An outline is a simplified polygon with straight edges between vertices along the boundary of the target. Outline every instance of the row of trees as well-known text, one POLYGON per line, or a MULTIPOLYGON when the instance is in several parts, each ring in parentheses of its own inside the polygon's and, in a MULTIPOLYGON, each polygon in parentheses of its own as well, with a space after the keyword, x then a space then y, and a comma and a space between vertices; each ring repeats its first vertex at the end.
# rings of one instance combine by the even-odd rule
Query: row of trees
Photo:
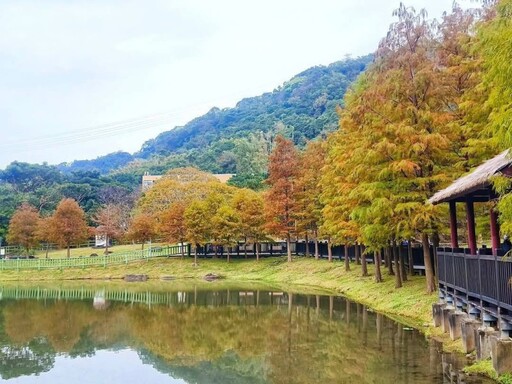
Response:
POLYGON ((46 218, 42 218, 37 210, 32 206, 27 203, 23 203, 19 209, 15 212, 10 221, 8 234, 7 238, 10 243, 22 245, 27 253, 38 244, 42 242, 47 243, 54 242, 67 249, 67 254, 69 258, 70 246, 86 240, 89 236, 89 232, 84 212, 73 199, 64 199, 59 204, 54 214, 46 218))
MULTIPOLYGON (((393 244, 412 238, 420 238, 423 245, 428 293, 435 290, 434 274, 429 253, 429 243, 439 244, 439 233, 446 224, 446 209, 426 203, 429 197, 475 165, 512 146, 510 123, 510 45, 512 0, 503 0, 478 10, 464 10, 457 6, 439 22, 428 20, 425 10, 418 12, 403 5, 394 13, 397 19, 379 45, 373 65, 361 76, 345 98, 345 108, 340 111, 340 129, 328 138, 326 160, 321 180, 322 230, 336 242, 345 243, 361 241, 380 258, 381 249, 390 249, 397 267, 401 264, 393 244)), ((503 195, 495 208, 500 212, 502 228, 505 232, 512 230, 511 179, 496 180, 496 186, 503 195)), ((397 268, 396 288, 402 285, 402 268, 397 268)), ((376 269, 377 281, 381 278, 376 269)))

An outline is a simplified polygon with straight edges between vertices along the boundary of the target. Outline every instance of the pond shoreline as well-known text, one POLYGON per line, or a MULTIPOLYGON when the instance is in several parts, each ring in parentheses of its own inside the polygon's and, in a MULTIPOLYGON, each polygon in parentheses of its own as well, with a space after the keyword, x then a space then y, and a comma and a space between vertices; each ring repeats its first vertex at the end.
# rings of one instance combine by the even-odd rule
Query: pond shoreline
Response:
POLYGON ((340 295, 366 306, 408 326, 416 328, 428 337, 441 341, 446 352, 462 353, 462 345, 460 341, 452 341, 440 329, 433 326, 432 315, 432 304, 437 301, 437 293, 429 295, 425 293, 425 280, 423 276, 409 276, 409 280, 404 282, 403 288, 394 289, 394 277, 389 275, 383 270, 384 283, 375 283, 373 276, 374 266, 368 265, 369 276, 361 277, 361 266, 352 264, 350 272, 345 271, 344 264, 337 260, 332 262, 310 258, 295 258, 289 264, 284 256, 277 258, 264 258, 259 261, 254 260, 234 259, 230 263, 219 259, 200 259, 195 267, 191 258, 159 258, 102 268, 98 267, 55 270, 31 271, 0 271, 0 282, 98 281, 114 281, 118 284, 140 284, 136 282, 124 282, 125 275, 146 275, 150 283, 175 284, 185 280, 201 280, 201 284, 214 286, 234 282, 247 283, 251 282, 267 284, 284 291, 313 291, 340 295), (203 279, 208 274, 214 274, 221 278, 208 282, 203 279))

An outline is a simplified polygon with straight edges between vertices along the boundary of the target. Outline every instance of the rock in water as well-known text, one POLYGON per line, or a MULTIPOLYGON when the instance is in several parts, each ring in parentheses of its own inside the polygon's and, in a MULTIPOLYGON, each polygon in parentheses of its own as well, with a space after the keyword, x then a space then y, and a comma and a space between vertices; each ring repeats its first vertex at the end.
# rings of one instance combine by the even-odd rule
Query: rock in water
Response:
POLYGON ((221 276, 213 273, 207 273, 203 278, 207 281, 213 281, 221 278, 221 276))
POLYGON ((148 276, 144 274, 136 275, 137 274, 133 274, 131 275, 125 275, 124 280, 128 282, 139 282, 146 281, 148 280, 148 276))

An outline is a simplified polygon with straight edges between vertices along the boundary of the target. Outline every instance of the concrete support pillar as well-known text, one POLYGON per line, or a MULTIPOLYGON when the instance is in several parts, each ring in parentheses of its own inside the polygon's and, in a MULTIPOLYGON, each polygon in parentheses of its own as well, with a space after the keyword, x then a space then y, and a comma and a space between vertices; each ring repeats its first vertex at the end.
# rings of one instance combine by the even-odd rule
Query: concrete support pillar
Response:
POLYGON ((507 338, 508 339, 502 339, 498 337, 490 337, 491 351, 491 355, 494 369, 499 375, 503 374, 507 372, 512 372, 512 340, 507 338))
POLYGON ((461 326, 461 335, 463 350, 466 354, 475 351, 476 345, 476 337, 478 328, 481 326, 481 322, 470 318, 462 319, 461 326))
POLYGON ((434 322, 434 326, 437 327, 441 326, 443 321, 443 315, 442 310, 448 305, 445 303, 434 303, 432 306, 432 313, 434 322))
POLYGON ((449 331, 449 317, 452 313, 456 312, 455 311, 454 307, 450 306, 448 306, 442 309, 442 321, 441 323, 442 329, 444 333, 448 333, 449 331))
POLYGON ((499 328, 501 332, 501 338, 504 339, 509 338, 512 332, 512 323, 502 320, 500 320, 499 323, 499 328))
POLYGON ((490 220, 491 238, 492 255, 496 256, 499 248, 500 248, 500 234, 498 220, 498 215, 494 208, 495 207, 491 207, 490 212, 490 220))
POLYGON ((491 357, 491 344, 490 340, 492 336, 499 337, 499 332, 494 329, 495 328, 482 326, 477 329, 476 346, 476 352, 478 360, 483 360, 487 359, 491 357))
POLYGON ((466 202, 466 215, 467 219, 468 239, 468 244, 472 255, 476 255, 477 248, 476 241, 475 223, 474 202, 468 199, 466 202))
POLYGON ((462 321, 466 316, 466 314, 460 311, 457 311, 450 314, 448 319, 449 325, 449 332, 451 340, 455 340, 460 338, 461 336, 461 325, 462 321))
POLYGON ((450 201, 449 203, 450 217, 450 221, 451 243, 451 247, 453 248, 457 248, 459 247, 458 242, 457 223, 456 210, 456 202, 454 201, 450 201))

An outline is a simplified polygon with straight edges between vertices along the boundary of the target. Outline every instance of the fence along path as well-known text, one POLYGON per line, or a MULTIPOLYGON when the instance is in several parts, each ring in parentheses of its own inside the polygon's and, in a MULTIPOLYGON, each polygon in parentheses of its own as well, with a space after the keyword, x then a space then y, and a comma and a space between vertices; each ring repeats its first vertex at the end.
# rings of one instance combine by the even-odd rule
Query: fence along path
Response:
MULTIPOLYGON (((120 254, 113 254, 97 256, 92 256, 69 258, 62 258, 48 259, 44 258, 30 259, 0 259, 0 271, 15 270, 17 271, 24 270, 62 269, 67 268, 104 267, 112 265, 126 264, 130 262, 134 262, 157 257, 174 256, 181 256, 182 252, 182 245, 173 245, 175 246, 157 247, 149 248, 145 250, 132 251, 120 254)), ((185 246, 185 254, 187 254, 187 247, 185 246)))

